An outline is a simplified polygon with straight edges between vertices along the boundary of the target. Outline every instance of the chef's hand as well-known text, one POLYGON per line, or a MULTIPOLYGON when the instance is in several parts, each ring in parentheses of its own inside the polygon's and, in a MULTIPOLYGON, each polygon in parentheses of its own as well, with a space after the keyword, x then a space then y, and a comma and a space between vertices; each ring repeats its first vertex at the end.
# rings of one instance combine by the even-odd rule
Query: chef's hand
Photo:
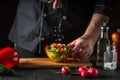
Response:
POLYGON ((62 4, 61 4, 60 0, 42 0, 40 1, 51 3, 53 3, 53 9, 62 8, 62 4))
POLYGON ((84 59, 88 59, 92 54, 94 49, 95 41, 89 36, 84 35, 80 37, 68 44, 68 45, 71 49, 71 56, 74 58, 78 58, 83 60, 84 59))

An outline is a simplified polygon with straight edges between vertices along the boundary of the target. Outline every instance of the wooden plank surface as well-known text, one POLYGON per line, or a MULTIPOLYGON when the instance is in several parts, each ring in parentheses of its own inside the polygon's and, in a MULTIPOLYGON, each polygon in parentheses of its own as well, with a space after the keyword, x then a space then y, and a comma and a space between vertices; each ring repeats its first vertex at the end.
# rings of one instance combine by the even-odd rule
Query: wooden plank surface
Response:
POLYGON ((71 58, 69 58, 63 62, 61 63, 57 63, 53 62, 48 58, 22 58, 21 57, 20 62, 17 66, 19 68, 58 68, 63 66, 67 66, 75 68, 81 66, 86 66, 84 65, 92 66, 92 63, 88 60, 83 60, 85 61, 71 58))

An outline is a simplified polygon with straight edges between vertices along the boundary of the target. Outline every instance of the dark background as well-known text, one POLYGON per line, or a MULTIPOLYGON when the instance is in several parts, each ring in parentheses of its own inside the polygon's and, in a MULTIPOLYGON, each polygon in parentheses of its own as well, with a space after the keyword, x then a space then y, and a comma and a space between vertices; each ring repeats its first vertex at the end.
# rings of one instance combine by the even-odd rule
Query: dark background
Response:
MULTIPOLYGON (((8 40, 8 36, 10 29, 12 26, 15 16, 17 8, 18 2, 20 0, 0 0, 0 49, 1 49, 7 46, 11 46, 12 48, 13 44, 8 40)), ((109 27, 110 27, 109 32, 109 37, 111 40, 111 33, 115 31, 116 31, 117 28, 120 28, 120 19, 119 21, 120 17, 120 9, 119 11, 120 7, 120 0, 114 0, 114 4, 115 2, 114 7, 115 14, 112 21, 112 22, 109 27)))
POLYGON ((12 26, 14 19, 17 7, 17 5, 19 0, 0 0, 0 49, 1 49, 7 46, 13 46, 13 44, 8 40, 8 36, 10 29, 12 26))

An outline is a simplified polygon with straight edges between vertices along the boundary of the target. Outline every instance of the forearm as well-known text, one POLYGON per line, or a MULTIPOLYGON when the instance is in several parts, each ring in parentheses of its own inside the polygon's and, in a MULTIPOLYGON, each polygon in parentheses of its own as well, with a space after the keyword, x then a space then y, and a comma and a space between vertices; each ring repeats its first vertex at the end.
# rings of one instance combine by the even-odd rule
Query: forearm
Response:
POLYGON ((95 42, 96 42, 100 34, 100 28, 102 25, 104 20, 108 20, 109 22, 109 17, 102 14, 96 13, 94 13, 88 26, 88 27, 85 32, 84 35, 92 37, 92 38, 94 41, 95 42))

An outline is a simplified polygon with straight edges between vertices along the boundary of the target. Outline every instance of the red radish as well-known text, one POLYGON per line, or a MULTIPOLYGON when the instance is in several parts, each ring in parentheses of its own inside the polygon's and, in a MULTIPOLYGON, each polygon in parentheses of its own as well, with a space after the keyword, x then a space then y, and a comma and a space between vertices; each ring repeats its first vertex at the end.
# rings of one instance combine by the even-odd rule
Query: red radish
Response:
POLYGON ((88 70, 88 71, 91 77, 98 77, 98 70, 95 68, 91 68, 89 69, 88 70))
POLYGON ((70 68, 67 66, 63 66, 61 69, 61 73, 65 75, 68 74, 72 73, 71 72, 70 68))
POLYGON ((89 76, 89 74, 87 69, 85 69, 81 72, 81 76, 84 78, 90 77, 89 76))
POLYGON ((78 69, 78 71, 81 75, 81 77, 85 78, 94 77, 98 77, 98 73, 99 73, 98 69, 93 67, 94 68, 88 68, 84 66, 80 66, 78 69))
POLYGON ((85 66, 80 66, 78 69, 78 71, 81 75, 81 72, 87 69, 88 68, 83 67, 85 66))

